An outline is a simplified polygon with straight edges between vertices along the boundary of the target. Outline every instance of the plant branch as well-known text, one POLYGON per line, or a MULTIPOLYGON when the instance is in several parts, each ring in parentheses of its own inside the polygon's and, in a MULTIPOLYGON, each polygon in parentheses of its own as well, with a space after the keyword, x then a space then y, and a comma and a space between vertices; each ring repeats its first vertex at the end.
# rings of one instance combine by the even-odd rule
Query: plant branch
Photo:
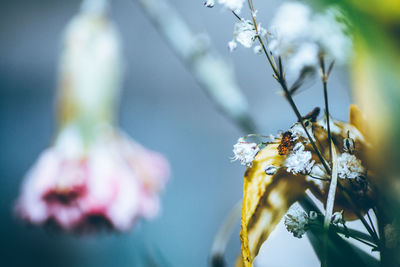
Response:
POLYGON ((167 0, 136 0, 139 5, 160 34, 166 41, 172 50, 185 65, 219 110, 227 117, 236 123, 245 133, 252 133, 257 131, 255 125, 250 115, 247 101, 234 76, 233 71, 225 61, 205 40, 209 39, 206 34, 199 34, 194 32, 183 18, 167 0))
MULTIPOLYGON (((328 101, 328 96, 327 87, 328 75, 326 74, 325 67, 324 57, 320 56, 321 76, 322 81, 323 85, 324 98, 325 106, 325 113, 327 125, 328 138, 329 148, 329 159, 332 165, 332 149, 330 123, 330 115, 328 101)), ((329 68, 329 73, 333 66, 333 65, 331 64, 329 68)))

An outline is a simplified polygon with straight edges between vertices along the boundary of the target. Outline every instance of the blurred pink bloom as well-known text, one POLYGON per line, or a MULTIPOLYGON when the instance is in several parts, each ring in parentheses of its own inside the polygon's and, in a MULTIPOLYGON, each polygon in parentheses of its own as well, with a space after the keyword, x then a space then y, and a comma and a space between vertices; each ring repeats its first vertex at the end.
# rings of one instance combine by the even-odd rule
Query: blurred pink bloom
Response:
POLYGON ((164 157, 158 153, 149 150, 121 134, 107 133, 85 153, 71 155, 69 148, 76 138, 75 133, 64 134, 63 141, 68 143, 67 147, 60 143, 44 151, 28 174, 22 188, 22 193, 17 203, 16 210, 18 215, 25 220, 34 224, 43 224, 51 222, 66 230, 81 230, 95 227, 100 222, 104 222, 109 226, 121 231, 129 230, 138 218, 152 218, 158 214, 159 208, 159 200, 158 193, 164 186, 169 174, 169 166, 164 157))
POLYGON ((117 30, 107 16, 107 1, 85 0, 81 10, 69 23, 64 34, 60 66, 58 94, 57 135, 54 145, 44 151, 26 176, 16 207, 17 215, 29 223, 41 225, 52 223, 65 230, 78 231, 93 228, 97 229, 101 222, 118 231, 129 230, 138 218, 152 218, 159 213, 159 193, 163 189, 169 174, 169 165, 163 156, 147 149, 127 137, 115 127, 115 115, 122 79, 122 58, 120 37, 117 30))

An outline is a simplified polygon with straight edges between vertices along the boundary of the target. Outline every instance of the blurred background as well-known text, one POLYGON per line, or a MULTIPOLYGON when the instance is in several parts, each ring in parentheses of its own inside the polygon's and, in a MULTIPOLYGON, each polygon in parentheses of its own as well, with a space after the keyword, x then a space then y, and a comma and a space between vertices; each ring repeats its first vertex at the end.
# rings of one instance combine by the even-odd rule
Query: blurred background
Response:
MULTIPOLYGON (((147 147, 163 153, 171 162, 172 176, 162 197, 162 213, 155 221, 142 221, 128 234, 105 233, 93 236, 72 236, 34 227, 27 227, 14 218, 12 210, 24 175, 43 150, 51 143, 54 127, 54 101, 60 40, 65 25, 78 10, 80 1, 21 0, 0 2, 0 182, 0 232, 2 239, 1 266, 147 266, 142 259, 153 255, 160 266, 206 266, 213 239, 222 221, 242 195, 242 175, 245 168, 238 163, 231 163, 232 146, 243 133, 216 110, 213 104, 157 32, 134 0, 112 0, 111 16, 120 30, 123 42, 126 66, 119 120, 121 127, 135 139, 147 147)), ((217 6, 212 9, 203 8, 203 0, 170 0, 196 32, 207 32, 214 46, 235 69, 237 79, 248 99, 252 114, 262 134, 273 134, 286 129, 296 120, 287 102, 279 94, 279 87, 272 78, 270 70, 263 55, 254 55, 252 50, 239 48, 231 55, 225 46, 232 37, 234 17, 217 6)), ((296 240, 280 225, 261 252, 270 260, 259 264, 263 266, 297 266, 300 261, 306 266, 318 266, 319 264, 305 238, 296 240)), ((348 89, 348 77, 345 69, 334 68, 329 87, 331 114, 338 119, 347 120, 350 97, 348 89)), ((316 80, 295 98, 304 115, 317 106, 322 107, 323 100, 320 82, 316 80)), ((255 1, 259 19, 265 27, 280 1, 255 1)), ((239 251, 239 224, 228 247, 227 259, 231 264, 239 251)))

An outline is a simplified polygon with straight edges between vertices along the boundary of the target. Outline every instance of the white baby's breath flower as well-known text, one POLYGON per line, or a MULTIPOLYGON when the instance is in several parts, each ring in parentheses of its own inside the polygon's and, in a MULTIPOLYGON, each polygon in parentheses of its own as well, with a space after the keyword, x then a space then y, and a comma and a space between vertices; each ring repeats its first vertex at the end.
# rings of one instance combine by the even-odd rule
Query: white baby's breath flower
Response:
POLYGON ((329 8, 324 12, 319 14, 315 14, 312 19, 311 31, 313 39, 320 45, 322 53, 334 59, 337 64, 341 64, 346 63, 351 52, 352 43, 350 38, 346 34, 347 29, 345 24, 339 22, 338 20, 344 20, 344 17, 337 8, 329 8))
POLYGON ((258 45, 253 48, 253 52, 256 54, 261 54, 263 50, 261 46, 262 45, 258 45))
POLYGON ((214 7, 215 3, 215 0, 208 0, 204 2, 204 6, 210 8, 214 7))
POLYGON ((240 13, 243 6, 245 0, 219 0, 218 3, 235 12, 236 13, 240 13))
POLYGON ((252 46, 257 35, 256 31, 254 27, 249 20, 245 20, 243 19, 239 22, 235 23, 234 28, 234 33, 233 33, 235 40, 244 46, 244 47, 248 48, 252 47, 252 46))
POLYGON ((354 156, 347 153, 343 153, 337 158, 338 176, 339 178, 346 179, 344 178, 353 179, 363 175, 365 172, 365 170, 361 163, 361 161, 354 156))
POLYGON ((305 31, 306 31, 310 21, 311 11, 309 7, 301 3, 295 2, 290 2, 282 4, 275 14, 271 24, 271 29, 274 33, 275 38, 270 42, 269 48, 273 51, 283 56, 293 47, 297 39, 299 39, 303 36, 305 31))
POLYGON ((296 76, 305 68, 314 67, 318 67, 318 58, 321 54, 335 60, 336 63, 341 64, 345 63, 349 56, 351 49, 351 41, 345 33, 346 29, 345 25, 337 21, 343 17, 338 10, 334 8, 330 8, 321 13, 313 13, 310 7, 302 3, 294 2, 289 2, 283 4, 277 11, 270 28, 275 32, 274 36, 269 43, 269 49, 276 54, 286 58, 288 75, 292 76, 296 76))
POLYGON ((285 162, 285 166, 287 167, 287 172, 291 172, 294 174, 306 174, 310 173, 313 166, 315 162, 315 161, 310 159, 312 159, 312 153, 309 151, 305 151, 304 149, 304 145, 300 142, 295 145, 292 152, 289 155, 285 162))
POLYGON ((233 52, 237 47, 237 43, 233 40, 229 42, 228 43, 227 47, 229 52, 233 52))
POLYGON ((307 231, 309 221, 309 217, 306 212, 303 211, 299 205, 295 203, 295 204, 291 206, 291 207, 287 213, 284 218, 284 223, 286 227, 287 230, 292 233, 295 237, 300 238, 301 238, 303 234, 307 231))
POLYGON ((234 151, 234 156, 232 160, 233 161, 240 160, 241 164, 250 167, 254 158, 260 149, 256 143, 248 142, 246 142, 244 138, 239 138, 237 142, 234 146, 233 153, 234 151))

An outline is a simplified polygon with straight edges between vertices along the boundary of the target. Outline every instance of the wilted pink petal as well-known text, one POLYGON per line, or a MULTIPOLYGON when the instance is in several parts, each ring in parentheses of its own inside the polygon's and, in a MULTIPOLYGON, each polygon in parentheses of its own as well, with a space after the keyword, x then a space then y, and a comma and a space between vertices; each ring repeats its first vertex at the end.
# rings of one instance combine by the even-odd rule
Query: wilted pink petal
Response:
POLYGON ((26 221, 35 224, 43 224, 52 222, 64 229, 75 230, 93 228, 98 221, 102 221, 120 231, 125 231, 130 229, 138 218, 154 218, 159 212, 159 191, 163 188, 169 174, 168 162, 159 154, 148 150, 124 137, 114 136, 100 139, 86 154, 73 159, 69 158, 67 153, 63 154, 61 150, 54 147, 47 150, 41 155, 37 163, 28 174, 24 183, 21 194, 16 207, 17 214, 26 221), (125 145, 129 145, 129 150, 125 149, 125 145))

